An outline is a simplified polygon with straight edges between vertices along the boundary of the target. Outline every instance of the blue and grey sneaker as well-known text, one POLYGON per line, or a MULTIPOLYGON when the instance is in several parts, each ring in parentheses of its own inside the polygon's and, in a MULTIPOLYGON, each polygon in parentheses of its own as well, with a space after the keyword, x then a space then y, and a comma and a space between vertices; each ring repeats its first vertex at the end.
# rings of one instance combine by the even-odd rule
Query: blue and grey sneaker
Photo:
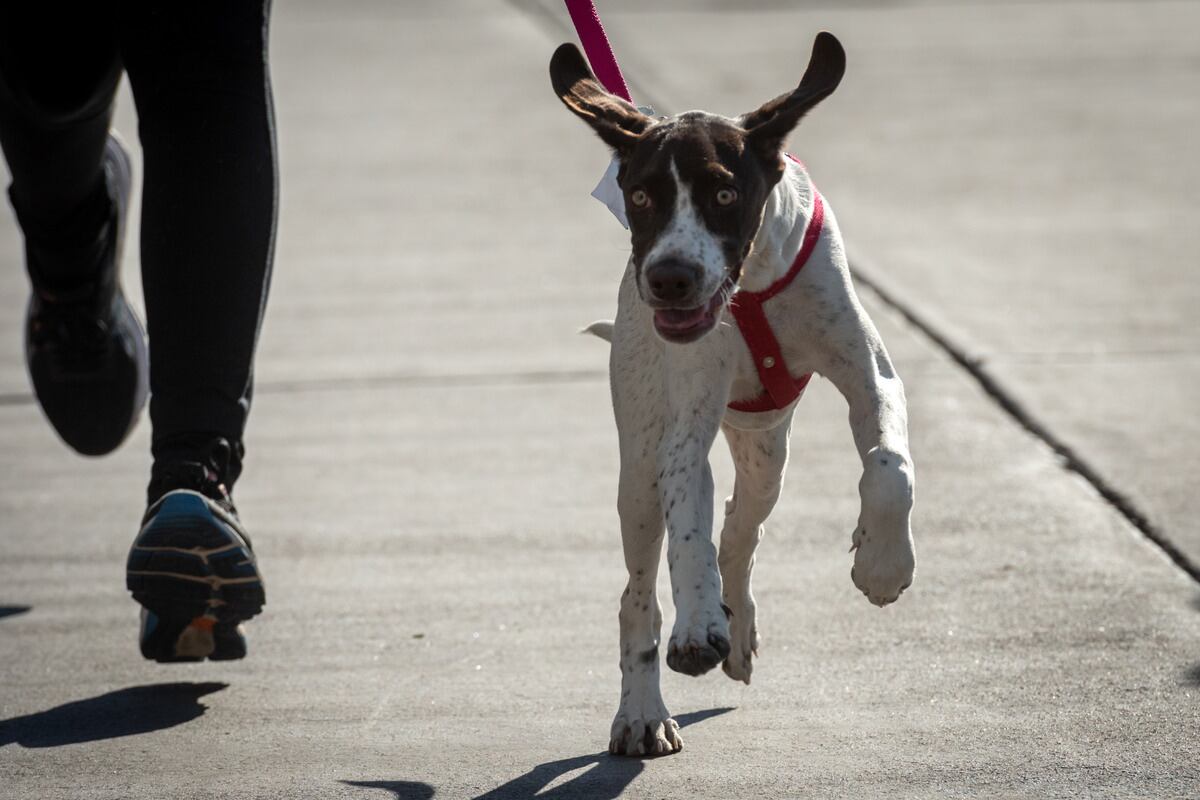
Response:
POLYGON ((60 437, 72 448, 85 455, 103 455, 115 449, 136 425, 148 395, 148 356, 145 332, 120 288, 119 273, 132 177, 131 160, 118 138, 110 135, 103 156, 103 175, 110 215, 100 234, 103 248, 95 274, 79 285, 55 286, 40 278, 39 255, 59 245, 43 232, 26 230, 26 251, 33 289, 27 309, 25 347, 28 370, 38 402, 60 437))
POLYGON ((231 447, 225 439, 215 439, 204 460, 155 462, 148 494, 150 501, 141 529, 130 550, 127 563, 127 587, 143 607, 140 640, 142 655, 157 662, 240 659, 247 653, 241 623, 259 614, 265 602, 264 586, 250 542, 223 481, 229 465, 231 447))

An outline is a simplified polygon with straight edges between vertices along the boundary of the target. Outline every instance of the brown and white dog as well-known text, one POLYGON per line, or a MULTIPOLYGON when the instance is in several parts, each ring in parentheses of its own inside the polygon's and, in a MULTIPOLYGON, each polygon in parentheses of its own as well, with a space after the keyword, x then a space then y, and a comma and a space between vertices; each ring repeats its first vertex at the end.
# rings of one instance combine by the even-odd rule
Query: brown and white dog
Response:
POLYGON ((854 294, 837 225, 800 164, 783 153, 784 140, 805 113, 835 90, 845 70, 845 53, 834 35, 822 32, 816 38, 806 74, 797 88, 736 119, 693 110, 658 121, 604 90, 574 45, 561 45, 549 63, 553 87, 564 105, 588 123, 615 154, 632 238, 632 250, 620 288, 616 320, 588 329, 611 341, 610 378, 620 446, 619 513, 628 581, 619 607, 622 698, 611 729, 610 752, 628 755, 659 755, 678 751, 683 743, 660 694, 659 647, 662 616, 655 588, 664 532, 676 616, 666 655, 669 668, 700 676, 720 663, 731 678, 749 683, 759 639, 750 577, 764 522, 781 494, 793 409, 808 377, 813 371, 831 380, 848 401, 851 431, 864 466, 859 488, 862 510, 852 533, 852 582, 877 606, 893 603, 912 582, 915 562, 910 523, 915 473, 908 453, 905 394, 878 333, 854 294), (708 455, 719 428, 726 436, 737 472, 733 496, 727 500, 719 554, 713 545, 713 484, 708 455))

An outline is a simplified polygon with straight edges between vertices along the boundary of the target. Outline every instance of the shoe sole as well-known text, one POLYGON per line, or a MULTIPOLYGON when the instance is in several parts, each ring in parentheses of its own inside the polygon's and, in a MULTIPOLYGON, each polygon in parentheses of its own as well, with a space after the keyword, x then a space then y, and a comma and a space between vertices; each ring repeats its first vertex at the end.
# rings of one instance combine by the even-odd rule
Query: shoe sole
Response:
POLYGON ((265 589, 253 552, 235 522, 201 494, 188 490, 178 490, 163 497, 134 541, 128 557, 126 583, 135 600, 161 620, 160 624, 186 626, 197 618, 207 615, 214 617, 221 626, 234 626, 259 614, 265 604, 265 589))
POLYGON ((140 645, 144 657, 162 663, 198 662, 207 659, 213 661, 239 660, 247 655, 246 641, 240 624, 219 623, 210 615, 200 616, 189 621, 185 619, 160 619, 143 607, 140 631, 140 645))
MULTIPOLYGON (((116 196, 112 199, 117 207, 116 223, 117 227, 114 266, 119 275, 122 267, 127 225, 127 218, 133 178, 133 164, 128 148, 115 130, 111 130, 106 141, 104 166, 106 173, 110 171, 118 187, 116 196)), ((133 405, 134 409, 128 426, 120 441, 124 441, 136 426, 147 401, 149 393, 149 359, 147 339, 144 327, 118 285, 117 295, 121 313, 127 329, 135 331, 132 341, 135 360, 146 367, 139 370, 133 405)))

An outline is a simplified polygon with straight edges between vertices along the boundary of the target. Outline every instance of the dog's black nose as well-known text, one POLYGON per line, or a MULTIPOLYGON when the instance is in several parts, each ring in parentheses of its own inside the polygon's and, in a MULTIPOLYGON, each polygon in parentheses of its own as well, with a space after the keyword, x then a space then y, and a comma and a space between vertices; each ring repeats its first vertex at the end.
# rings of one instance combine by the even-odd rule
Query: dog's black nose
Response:
POLYGON ((684 306, 693 298, 700 278, 699 268, 677 259, 667 258, 656 262, 646 269, 646 279, 652 301, 664 304, 676 304, 684 306))

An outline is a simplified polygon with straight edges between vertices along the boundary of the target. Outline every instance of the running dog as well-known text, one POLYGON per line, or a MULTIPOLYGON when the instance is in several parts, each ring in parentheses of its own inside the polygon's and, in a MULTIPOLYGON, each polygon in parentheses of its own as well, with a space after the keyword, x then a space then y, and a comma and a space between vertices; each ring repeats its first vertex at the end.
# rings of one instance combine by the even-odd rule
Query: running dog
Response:
POLYGON ((905 393, 878 333, 854 294, 837 223, 800 163, 783 152, 784 139, 811 108, 834 91, 845 72, 845 53, 833 34, 818 34, 807 70, 797 88, 736 119, 695 111, 656 120, 602 88, 577 48, 566 43, 553 54, 549 71, 557 97, 614 151, 633 248, 619 290, 616 320, 594 324, 588 329, 611 342, 610 380, 620 448, 618 512, 629 579, 619 604, 621 699, 611 730, 610 753, 650 757, 679 751, 683 742, 661 696, 659 669, 661 611, 655 588, 664 532, 676 617, 667 649, 667 666, 686 675, 701 675, 720 663, 731 678, 749 683, 759 641, 751 579, 755 550, 781 490, 794 407, 814 371, 831 380, 847 400, 853 437, 862 461, 861 511, 852 535, 852 582, 876 606, 891 604, 912 583, 915 561, 909 518, 914 497, 914 470, 908 449, 905 393), (733 495, 727 500, 719 554, 713 545, 713 483, 708 457, 719 428, 727 438, 737 473, 733 495))

